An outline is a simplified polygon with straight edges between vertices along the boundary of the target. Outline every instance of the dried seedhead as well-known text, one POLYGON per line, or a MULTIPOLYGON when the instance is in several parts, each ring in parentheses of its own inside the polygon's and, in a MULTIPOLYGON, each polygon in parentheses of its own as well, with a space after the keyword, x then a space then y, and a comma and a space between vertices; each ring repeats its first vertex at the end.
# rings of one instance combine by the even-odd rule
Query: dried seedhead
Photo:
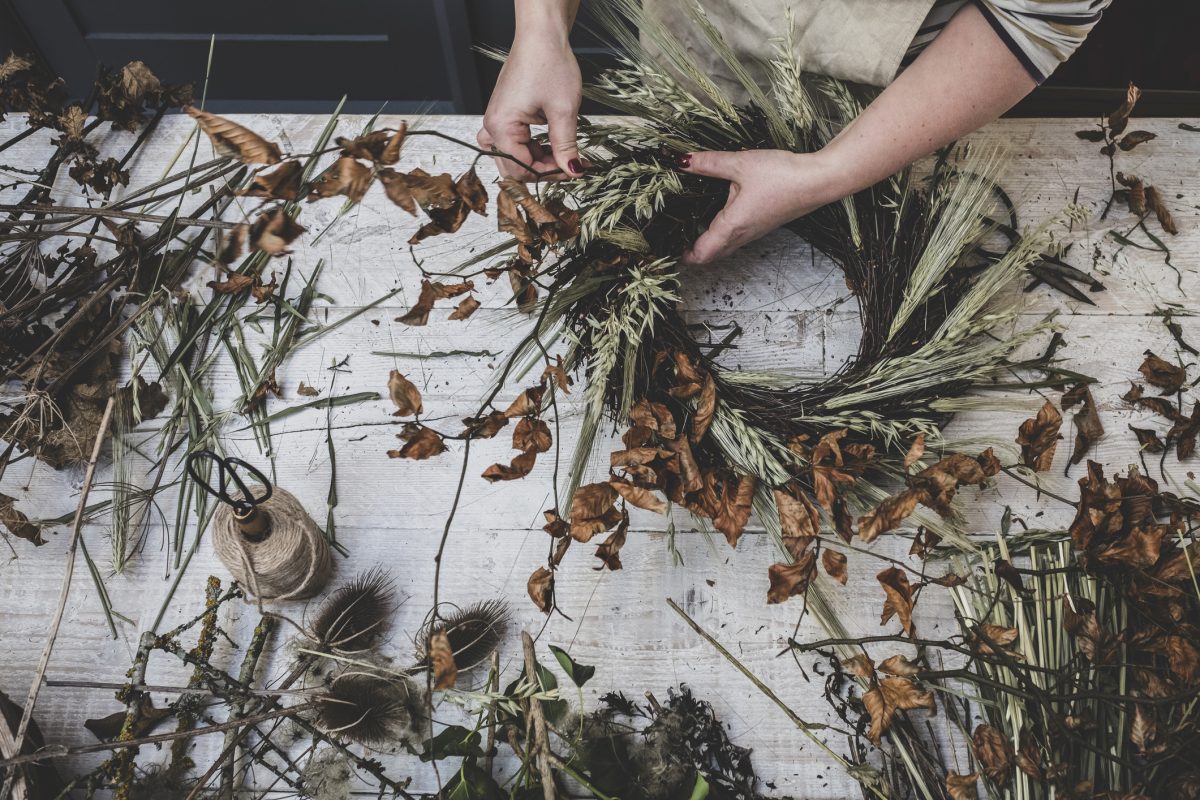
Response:
POLYGON ((367 745, 379 746, 398 741, 407 742, 418 740, 423 730, 422 691, 416 683, 407 679, 384 677, 368 672, 352 671, 341 674, 317 701, 317 721, 321 728, 328 733, 367 745))
POLYGON ((339 652, 360 652, 372 646, 387 625, 396 605, 392 578, 383 569, 373 569, 359 575, 351 582, 337 589, 327 597, 309 626, 308 636, 321 648, 339 652))
POLYGON ((501 598, 478 602, 462 608, 457 607, 431 629, 428 625, 423 626, 417 648, 418 664, 427 664, 431 634, 445 633, 449 640, 458 671, 466 671, 486 661, 500 643, 511 617, 508 605, 501 598))

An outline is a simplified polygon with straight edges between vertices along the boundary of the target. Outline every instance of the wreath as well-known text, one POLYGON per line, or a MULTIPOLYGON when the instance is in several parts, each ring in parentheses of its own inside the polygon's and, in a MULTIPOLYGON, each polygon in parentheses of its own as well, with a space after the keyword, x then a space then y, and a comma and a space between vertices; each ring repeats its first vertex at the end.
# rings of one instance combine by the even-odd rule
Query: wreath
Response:
MULTIPOLYGON (((679 256, 727 201, 727 183, 676 171, 675 156, 693 151, 771 148, 813 153, 862 111, 861 99, 843 82, 797 71, 786 39, 769 67, 770 88, 759 88, 699 10, 693 16, 751 99, 736 107, 711 80, 695 71, 684 48, 664 28, 623 4, 619 15, 609 8, 607 26, 626 51, 619 67, 606 71, 584 94, 639 122, 580 125, 588 171, 583 178, 550 184, 535 198, 519 182, 501 181, 500 228, 514 234, 515 250, 506 263, 519 302, 538 315, 535 332, 511 357, 513 365, 546 357, 545 343, 566 336, 567 353, 546 375, 583 372, 584 422, 567 493, 568 515, 548 510, 546 530, 561 541, 547 564, 530 578, 530 595, 545 610, 552 608, 553 572, 567 545, 615 527, 596 555, 615 568, 629 518, 615 507, 621 501, 661 513, 670 501, 709 521, 735 546, 753 509, 793 562, 772 567, 770 600, 779 601, 804 591, 814 574, 817 553, 809 548, 824 522, 848 542, 856 535, 869 542, 923 505, 947 517, 958 485, 983 482, 1000 468, 991 450, 975 458, 956 453, 931 464, 924 454, 947 450, 940 432, 967 393, 1031 368, 1053 371, 1046 358, 1012 363, 1013 349, 1040 329, 992 334, 1015 321, 1018 301, 1001 295, 1051 243, 1047 225, 1018 237, 1013 207, 996 182, 1002 159, 995 150, 948 149, 939 153, 929 173, 920 177, 911 169, 797 220, 789 228, 840 267, 861 315, 862 335, 857 354, 832 375, 814 382, 726 369, 718 357, 730 342, 699 341, 678 309, 679 256), (579 487, 585 464, 605 419, 629 424, 607 480, 579 487), (653 59, 629 31, 628 16, 660 52, 653 59), (883 486, 905 480, 909 489, 889 498, 883 486), (1008 246, 990 251, 984 244, 999 231, 1008 246)), ((956 536, 955 528, 926 513, 920 521, 938 536, 956 536)), ((487 477, 499 480, 524 473, 515 459, 512 466, 496 465, 487 477)), ((821 560, 836 578, 845 557, 831 552, 821 560)))

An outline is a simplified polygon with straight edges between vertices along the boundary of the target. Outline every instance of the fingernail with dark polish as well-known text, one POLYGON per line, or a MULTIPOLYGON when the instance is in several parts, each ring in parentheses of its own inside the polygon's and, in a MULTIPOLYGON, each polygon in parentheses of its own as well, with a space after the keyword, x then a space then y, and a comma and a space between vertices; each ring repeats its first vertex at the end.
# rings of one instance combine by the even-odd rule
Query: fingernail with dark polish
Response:
POLYGON ((674 161, 676 166, 681 169, 687 169, 691 167, 692 159, 691 154, 683 154, 675 157, 674 161))
POLYGON ((577 158, 575 158, 568 161, 568 169, 574 174, 583 174, 583 166, 581 160, 577 158))

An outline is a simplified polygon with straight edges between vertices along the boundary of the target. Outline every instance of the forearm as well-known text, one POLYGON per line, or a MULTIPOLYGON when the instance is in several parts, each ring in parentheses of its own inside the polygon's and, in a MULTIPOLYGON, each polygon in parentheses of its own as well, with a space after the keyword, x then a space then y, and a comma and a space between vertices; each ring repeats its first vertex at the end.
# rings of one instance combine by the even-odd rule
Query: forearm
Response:
POLYGON ((579 6, 579 0, 514 0, 517 40, 528 37, 543 39, 549 37, 564 44, 574 23, 579 6))
POLYGON ((959 11, 934 42, 853 122, 820 152, 836 179, 840 196, 851 194, 886 178, 914 161, 997 118, 1036 87, 1036 83, 974 5, 969 4, 959 11))

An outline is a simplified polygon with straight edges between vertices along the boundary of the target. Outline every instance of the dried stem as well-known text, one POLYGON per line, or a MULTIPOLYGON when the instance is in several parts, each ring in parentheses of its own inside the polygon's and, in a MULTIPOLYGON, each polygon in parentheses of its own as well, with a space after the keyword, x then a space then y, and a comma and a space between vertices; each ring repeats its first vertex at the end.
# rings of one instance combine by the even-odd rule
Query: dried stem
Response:
MULTIPOLYGON (((544 800, 554 800, 557 794, 550 762, 550 748, 546 721, 540 701, 535 697, 529 697, 528 706, 533 725, 535 756, 542 786, 544 800)), ((522 642, 526 675, 531 682, 539 681, 533 639, 527 631, 522 631, 522 642)))
MULTIPOLYGON (((50 657, 61 624, 70 590, 86 504, 94 479, 96 467, 107 431, 110 425, 116 397, 110 396, 107 402, 97 430, 92 453, 86 469, 84 480, 72 527, 72 532, 59 599, 23 710, 8 756, 9 760, 19 758, 50 657)), ((0 790, 0 798, 9 798, 16 771, 9 771, 0 790)))

